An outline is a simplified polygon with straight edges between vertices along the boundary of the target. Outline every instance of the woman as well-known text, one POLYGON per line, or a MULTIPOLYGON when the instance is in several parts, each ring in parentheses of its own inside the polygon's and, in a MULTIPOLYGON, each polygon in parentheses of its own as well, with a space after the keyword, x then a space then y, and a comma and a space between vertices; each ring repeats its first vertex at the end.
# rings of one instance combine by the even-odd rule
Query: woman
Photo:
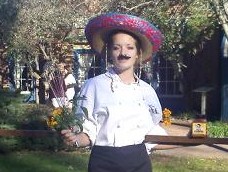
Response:
POLYGON ((143 143, 146 134, 166 135, 166 132, 158 125, 162 117, 162 111, 160 103, 154 89, 148 84, 137 77, 134 72, 136 66, 149 60, 157 51, 161 44, 162 37, 160 31, 148 22, 140 18, 129 15, 113 13, 109 13, 93 18, 87 25, 85 30, 86 36, 92 48, 99 54, 106 53, 108 59, 112 64, 106 73, 92 78, 87 81, 81 90, 80 97, 85 98, 78 101, 78 107, 82 107, 88 109, 86 114, 79 108, 77 114, 83 121, 83 131, 77 134, 73 133, 69 130, 63 130, 62 133, 68 145, 75 145, 79 147, 91 146, 92 148, 88 169, 89 172, 151 172, 151 161, 148 154, 153 147, 159 148, 159 145, 143 143))

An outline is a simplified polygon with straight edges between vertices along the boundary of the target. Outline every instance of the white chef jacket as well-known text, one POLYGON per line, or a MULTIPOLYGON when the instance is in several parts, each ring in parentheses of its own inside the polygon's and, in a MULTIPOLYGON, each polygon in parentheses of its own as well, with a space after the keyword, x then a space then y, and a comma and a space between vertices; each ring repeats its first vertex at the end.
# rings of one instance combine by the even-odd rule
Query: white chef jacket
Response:
MULTIPOLYGON (((166 134, 165 130, 160 127, 159 123, 162 118, 162 111, 160 103, 154 89, 149 84, 139 79, 136 83, 128 84, 123 83, 118 75, 110 68, 106 73, 87 80, 81 90, 79 97, 76 115, 83 120, 83 130, 89 137, 93 145, 105 146, 120 147, 130 145, 139 144, 143 142, 146 134, 164 135, 166 134), (89 114, 85 114, 80 107, 86 107, 89 114), (85 99, 79 99, 83 97, 85 99)), ((156 144, 146 144, 149 151, 156 144)))

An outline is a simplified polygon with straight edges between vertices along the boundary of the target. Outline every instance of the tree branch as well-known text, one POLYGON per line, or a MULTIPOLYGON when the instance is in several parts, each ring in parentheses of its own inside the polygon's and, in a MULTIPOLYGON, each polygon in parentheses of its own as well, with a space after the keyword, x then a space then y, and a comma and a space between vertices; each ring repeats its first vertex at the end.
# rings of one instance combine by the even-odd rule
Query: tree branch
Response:
POLYGON ((40 43, 39 45, 39 49, 40 48, 44 55, 46 60, 49 60, 50 59, 48 55, 47 55, 45 51, 44 46, 43 47, 40 43))
MULTIPOLYGON (((153 3, 156 3, 153 1, 147 1, 149 2, 145 2, 138 5, 130 8, 124 7, 122 8, 124 8, 128 11, 127 12, 135 10, 135 9, 147 6, 153 3)), ((157 2, 155 5, 156 6, 162 1, 160 0, 158 1, 157 2)))

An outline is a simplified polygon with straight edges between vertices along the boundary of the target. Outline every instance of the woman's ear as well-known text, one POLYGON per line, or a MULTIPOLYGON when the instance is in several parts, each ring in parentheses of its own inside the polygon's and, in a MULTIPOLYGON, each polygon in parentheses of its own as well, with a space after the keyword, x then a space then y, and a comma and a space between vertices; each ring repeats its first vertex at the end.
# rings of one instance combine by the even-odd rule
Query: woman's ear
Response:
POLYGON ((140 49, 138 53, 138 55, 136 61, 136 65, 140 65, 142 62, 142 49, 140 49))
POLYGON ((142 57, 142 49, 140 47, 139 53, 139 57, 142 57))

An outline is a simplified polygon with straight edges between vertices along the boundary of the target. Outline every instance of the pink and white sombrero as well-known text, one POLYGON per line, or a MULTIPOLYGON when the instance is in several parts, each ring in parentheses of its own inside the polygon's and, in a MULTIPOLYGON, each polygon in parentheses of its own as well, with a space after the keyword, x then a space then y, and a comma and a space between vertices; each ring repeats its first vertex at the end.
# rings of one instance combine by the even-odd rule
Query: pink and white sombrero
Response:
POLYGON ((105 46, 105 41, 107 37, 112 31, 117 30, 122 30, 133 33, 133 34, 137 36, 141 42, 142 50, 142 61, 145 62, 149 60, 157 52, 161 45, 162 41, 162 35, 161 33, 154 25, 143 19, 135 16, 125 14, 113 13, 108 13, 96 17, 90 20, 86 26, 85 30, 85 34, 88 41, 90 45, 97 53, 101 54, 101 53, 105 46))

